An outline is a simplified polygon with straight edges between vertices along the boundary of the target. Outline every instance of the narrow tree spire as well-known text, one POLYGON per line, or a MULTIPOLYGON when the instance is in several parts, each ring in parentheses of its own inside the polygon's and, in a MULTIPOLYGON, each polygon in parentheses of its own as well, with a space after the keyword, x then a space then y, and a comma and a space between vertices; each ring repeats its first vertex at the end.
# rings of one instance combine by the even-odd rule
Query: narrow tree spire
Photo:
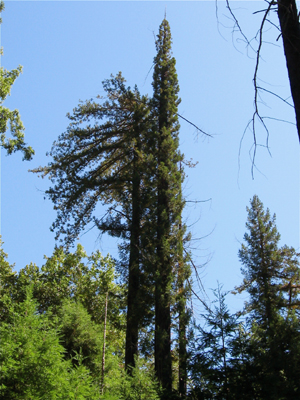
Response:
POLYGON ((180 100, 178 96, 179 88, 175 66, 176 61, 171 52, 171 33, 168 21, 164 19, 160 25, 156 43, 157 52, 154 63, 153 87, 154 91, 152 112, 155 123, 153 135, 154 139, 153 153, 156 161, 155 175, 156 179, 156 219, 157 223, 156 236, 155 296, 155 368, 158 379, 165 390, 166 398, 172 389, 171 329, 171 311, 173 274, 176 262, 177 250, 177 242, 176 233, 180 224, 180 220, 182 208, 181 187, 182 174, 178 166, 181 156, 178 147, 178 137, 179 127, 177 109, 180 100))

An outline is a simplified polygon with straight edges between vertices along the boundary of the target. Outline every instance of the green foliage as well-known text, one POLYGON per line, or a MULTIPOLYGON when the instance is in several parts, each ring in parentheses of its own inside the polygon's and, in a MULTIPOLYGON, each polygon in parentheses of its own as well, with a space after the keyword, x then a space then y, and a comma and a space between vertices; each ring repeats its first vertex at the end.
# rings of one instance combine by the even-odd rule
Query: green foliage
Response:
POLYGON ((263 203, 255 195, 248 210, 247 232, 244 237, 245 241, 238 255, 243 264, 242 271, 245 278, 242 285, 237 288, 237 292, 248 291, 249 299, 245 306, 244 312, 231 316, 225 303, 225 296, 219 289, 215 292, 217 296, 216 307, 212 310, 208 308, 203 316, 205 321, 204 327, 197 327, 196 334, 190 341, 191 356, 190 361, 190 378, 192 387, 189 393, 190 399, 230 399, 285 400, 299 398, 300 350, 300 324, 298 312, 299 302, 299 254, 287 246, 279 247, 280 236, 275 225, 275 216, 271 218, 269 210, 264 211, 263 203), (246 313, 246 320, 240 320, 246 313))
POLYGON ((204 318, 204 327, 196 326, 192 335, 192 340, 190 340, 190 354, 189 365, 191 385, 190 394, 190 398, 209 399, 226 399, 230 392, 230 399, 236 399, 233 395, 234 391, 234 387, 241 383, 239 377, 241 374, 240 365, 245 349, 245 337, 243 337, 243 326, 238 320, 237 316, 231 315, 225 302, 226 293, 222 293, 220 285, 214 292, 216 298, 212 304, 215 304, 213 309, 206 307, 206 313, 201 316, 204 318))
MULTIPOLYGON (((184 204, 181 191, 181 185, 183 178, 183 170, 180 165, 183 158, 179 150, 179 125, 177 111, 180 100, 178 96, 179 88, 175 65, 176 61, 172 55, 171 48, 172 41, 170 27, 168 21, 164 19, 159 28, 156 43, 156 55, 154 59, 153 90, 153 97, 151 101, 152 135, 149 139, 149 146, 153 157, 152 174, 154 181, 153 187, 152 222, 154 234, 154 239, 153 243, 155 258, 155 367, 158 378, 164 388, 171 396, 172 384, 171 329, 171 306, 176 298, 179 314, 180 326, 179 331, 180 353, 180 364, 184 359, 184 350, 185 344, 183 339, 185 330, 184 313, 186 293, 183 289, 185 279, 189 276, 189 272, 184 271, 183 262, 183 239, 184 227, 181 220, 181 215, 184 204), (174 291, 175 285, 175 278, 178 274, 179 289, 176 296, 174 291)), ((185 373, 181 364, 179 368, 182 378, 185 373)))
POLYGON ((239 252, 239 257, 243 265, 242 270, 244 277, 243 283, 240 287, 236 288, 238 292, 247 291, 250 296, 250 300, 246 307, 246 311, 251 313, 257 322, 266 329, 284 312, 286 313, 288 309, 298 306, 299 283, 299 254, 292 248, 285 246, 279 248, 280 235, 275 224, 276 220, 275 214, 271 219, 269 210, 264 211, 263 204, 256 195, 251 201, 251 208, 247 207, 248 215, 248 222, 245 224, 249 232, 244 235, 245 242, 242 246, 239 252))
POLYGON ((7 255, 4 251, 2 247, 2 241, 0 236, 0 321, 7 319, 9 314, 9 307, 11 303, 11 300, 13 296, 15 286, 17 279, 17 274, 13 271, 13 267, 8 263, 7 259, 7 255))
POLYGON ((79 360, 73 357, 78 353, 82 358, 82 364, 88 367, 94 377, 100 376, 101 367, 102 349, 103 343, 102 339, 103 335, 103 327, 92 321, 90 316, 82 304, 74 302, 74 300, 69 299, 64 301, 62 306, 58 313, 61 340, 60 342, 63 346, 65 350, 64 358, 72 360, 73 365, 78 365, 79 360))
POLYGON ((117 277, 113 260, 109 256, 104 257, 98 251, 87 257, 81 245, 79 245, 74 253, 67 253, 61 248, 56 248, 52 257, 47 258, 44 266, 40 269, 32 264, 19 271, 19 273, 14 273, 5 258, 6 256, 2 249, 0 256, 0 290, 1 320, 6 323, 11 323, 12 313, 8 312, 11 307, 16 307, 26 299, 28 288, 31 288, 32 294, 36 300, 37 314, 51 320, 59 333, 60 345, 63 345, 63 359, 69 362, 72 369, 86 367, 90 377, 100 388, 100 378, 102 371, 104 316, 106 293, 108 299, 106 333, 107 331, 105 365, 105 375, 118 371, 124 352, 124 314, 123 310, 124 296, 123 287, 116 283, 117 277))
POLYGON ((70 122, 66 132, 60 135, 57 141, 53 144, 50 155, 54 160, 45 167, 40 167, 32 171, 49 177, 54 185, 46 193, 53 202, 57 211, 57 217, 52 227, 57 233, 57 237, 64 236, 66 244, 71 244, 77 237, 80 231, 89 223, 93 221, 102 230, 114 236, 129 238, 131 213, 129 205, 132 197, 133 158, 137 154, 140 158, 145 156, 137 146, 137 140, 143 140, 144 128, 148 116, 147 97, 141 96, 137 88, 133 90, 125 86, 125 80, 120 73, 115 77, 103 81, 103 88, 106 94, 105 100, 99 96, 97 101, 92 99, 78 105, 68 117, 70 122), (96 206, 99 202, 105 205, 110 205, 104 217, 99 219, 95 212, 96 206))
POLYGON ((108 390, 103 396, 103 400, 159 400, 161 397, 161 391, 153 370, 149 365, 143 363, 141 359, 136 359, 135 366, 132 370, 130 375, 123 370, 119 370, 118 374, 107 377, 107 382, 108 390))
POLYGON ((300 351, 299 342, 300 328, 299 321, 296 317, 296 311, 299 306, 299 254, 292 248, 285 246, 279 247, 280 236, 275 225, 275 215, 271 218, 269 210, 265 211, 262 203, 256 195, 251 201, 251 207, 247 208, 248 212, 248 220, 246 224, 248 231, 244 237, 246 243, 242 245, 239 256, 243 265, 242 272, 245 278, 243 284, 236 289, 240 292, 246 290, 250 296, 249 302, 246 304, 245 311, 248 315, 248 321, 250 333, 250 341, 249 354, 251 354, 251 365, 255 375, 255 381, 252 386, 258 399, 285 399, 299 396, 299 387, 296 376, 299 372, 300 363, 299 359, 300 351))
MULTIPOLYGON (((171 53, 171 34, 168 22, 164 19, 160 27, 156 43, 157 54, 154 60, 153 99, 141 95, 136 86, 133 90, 125 86, 125 80, 120 73, 103 82, 105 98, 92 99, 80 104, 68 116, 70 123, 67 129, 53 145, 50 154, 52 160, 47 166, 38 168, 32 171, 51 178, 52 186, 45 194, 52 200, 58 216, 51 227, 68 246, 74 242, 78 235, 91 222, 101 230, 124 240, 121 247, 125 269, 124 280, 127 284, 127 319, 125 367, 134 365, 134 356, 138 354, 138 342, 139 330, 153 324, 154 308, 156 313, 155 344, 156 372, 164 387, 171 389, 171 307, 176 299, 180 316, 180 361, 185 359, 185 328, 187 321, 185 310, 185 300, 187 293, 184 283, 190 273, 189 268, 184 266, 183 247, 184 226, 181 221, 181 214, 184 204, 181 191, 183 171, 179 164, 183 158, 178 148, 179 144, 178 134, 179 128, 177 109, 180 102, 178 95, 179 89, 174 58, 171 53), (95 209, 99 203, 106 207, 106 212, 100 219, 95 209), (178 286, 173 276, 178 276, 178 286)), ((99 310, 99 305, 89 293, 94 294, 90 279, 89 284, 85 286, 82 300, 78 282, 75 295, 93 316, 94 321, 98 321, 90 307, 99 310)), ((56 293, 64 297, 64 291, 71 288, 64 286, 64 279, 60 278, 61 284, 56 288, 56 277, 43 294, 52 296, 51 289, 55 294, 50 303, 59 307, 61 302, 56 293)), ((38 300, 42 306, 46 301, 41 296, 38 300)))
POLYGON ((78 367, 72 368, 71 361, 64 361, 64 349, 59 342, 59 334, 50 315, 37 313, 37 305, 32 296, 31 290, 28 290, 25 302, 10 306, 10 323, 5 322, 0 325, 1 344, 0 359, 0 398, 11 399, 63 399, 98 399, 98 388, 93 385, 89 371, 80 362, 78 367))
POLYGON ((38 302, 40 312, 44 312, 51 307, 52 312, 56 313, 61 307, 65 299, 72 298, 82 303, 88 311, 94 321, 98 323, 103 323, 106 291, 109 291, 109 297, 108 318, 116 328, 124 325, 124 318, 121 312, 124 306, 124 288, 120 285, 116 283, 118 277, 115 271, 115 266, 114 262, 110 256, 103 257, 99 251, 94 253, 88 258, 82 246, 78 245, 74 253, 67 252, 61 247, 55 249, 52 257, 46 257, 46 262, 41 269, 32 264, 20 270, 16 283, 19 300, 24 298, 27 286, 32 284, 34 295, 38 302))
MULTIPOLYGON (((34 154, 34 150, 30 146, 26 146, 24 139, 24 131, 25 129, 21 120, 20 115, 18 110, 11 110, 3 106, 4 101, 11 92, 11 88, 15 81, 22 71, 22 66, 17 66, 19 68, 9 71, 0 66, 0 146, 7 150, 7 155, 17 151, 23 151, 23 159, 30 160, 34 154), (11 138, 7 138, 7 132, 9 129, 11 133, 11 138)), ((4 4, 1 0, 0 5, 0 12, 4 10, 4 4)), ((0 58, 2 54, 2 49, 0 49, 0 58)))

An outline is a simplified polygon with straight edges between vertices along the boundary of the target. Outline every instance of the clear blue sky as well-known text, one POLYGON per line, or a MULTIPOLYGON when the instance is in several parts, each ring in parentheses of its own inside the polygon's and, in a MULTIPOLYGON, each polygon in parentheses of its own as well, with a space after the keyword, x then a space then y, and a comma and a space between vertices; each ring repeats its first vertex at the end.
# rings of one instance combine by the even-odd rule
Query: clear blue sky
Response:
MULTIPOLYGON (((181 148, 187 158, 198 162, 197 167, 187 172, 184 190, 187 200, 212 200, 195 206, 189 203, 184 213, 194 237, 203 239, 193 242, 195 263, 199 265, 209 260, 207 265, 200 273, 205 289, 215 288, 218 281, 224 284, 224 290, 230 290, 242 280, 237 253, 245 232, 246 208, 252 195, 257 194, 272 213, 276 212, 278 229, 282 237, 282 243, 299 248, 299 146, 295 125, 269 120, 269 144, 271 157, 265 147, 259 147, 256 159, 257 169, 252 180, 250 151, 253 143, 251 132, 247 132, 242 143, 239 168, 239 146, 245 128, 253 112, 253 78, 255 59, 237 34, 232 34, 233 22, 229 17, 224 1, 220 1, 217 20, 214 1, 105 2, 33 1, 6 1, 2 15, 1 40, 4 51, 1 65, 9 70, 23 64, 23 73, 16 82, 6 106, 19 109, 26 128, 26 140, 37 152, 32 162, 22 162, 20 153, 6 158, 2 150, 1 171, 1 220, 4 249, 17 270, 32 262, 42 266, 44 255, 50 256, 55 245, 54 234, 48 230, 56 215, 49 200, 44 200, 44 192, 50 183, 26 171, 40 165, 45 166, 49 160, 46 156, 53 142, 68 127, 66 113, 72 111, 80 99, 85 100, 103 93, 101 82, 121 70, 129 85, 137 85, 142 93, 152 93, 152 66, 155 53, 154 37, 166 11, 173 38, 173 53, 176 58, 181 97, 180 114, 214 136, 211 140, 197 135, 194 128, 182 121, 180 136, 181 148)), ((260 78, 267 88, 288 99, 290 94, 281 40, 275 28, 267 32, 266 40, 273 42, 276 46, 265 44, 261 61, 260 78)), ((252 13, 265 7, 264 1, 232 2, 246 34, 253 38, 258 28, 261 15, 252 13)), ((262 114, 294 122, 294 111, 273 96, 263 95, 261 106, 262 114)), ((82 236, 80 241, 89 253, 97 249, 117 256, 115 242, 105 237, 99 240, 97 231, 93 230, 82 236)), ((259 128, 258 141, 265 145, 265 133, 259 128)), ((230 303, 234 310, 237 300, 233 299, 230 303)))

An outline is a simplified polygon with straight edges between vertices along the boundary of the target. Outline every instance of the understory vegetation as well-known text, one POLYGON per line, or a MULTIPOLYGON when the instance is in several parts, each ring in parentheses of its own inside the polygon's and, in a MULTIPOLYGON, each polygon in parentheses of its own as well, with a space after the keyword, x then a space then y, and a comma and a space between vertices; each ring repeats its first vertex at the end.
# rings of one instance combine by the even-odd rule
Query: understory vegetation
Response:
MULTIPOLYGON (((88 257, 79 244, 75 252, 67 252, 61 247, 57 247, 41 268, 31 263, 17 273, 8 262, 2 248, 0 254, 0 333, 1 337, 0 368, 0 398, 7 399, 159 399, 167 397, 156 376, 153 343, 154 325, 141 329, 138 354, 129 374, 125 366, 127 281, 116 272, 115 261, 109 256, 103 257, 99 251, 88 257)), ((226 304, 226 295, 220 286, 214 290, 215 299, 211 306, 205 305, 202 317, 204 322, 200 325, 191 317, 187 330, 187 352, 186 357, 187 390, 183 397, 179 393, 179 350, 174 328, 173 340, 171 344, 172 362, 172 391, 168 393, 169 398, 210 399, 240 399, 242 394, 245 399, 284 399, 299 398, 300 346, 299 289, 300 284, 299 254, 292 248, 285 246, 279 247, 280 236, 276 229, 275 218, 264 208, 258 197, 254 196, 248 209, 247 231, 239 253, 244 280, 235 290, 236 294, 246 291, 249 297, 243 309, 236 313, 231 313, 226 304)))

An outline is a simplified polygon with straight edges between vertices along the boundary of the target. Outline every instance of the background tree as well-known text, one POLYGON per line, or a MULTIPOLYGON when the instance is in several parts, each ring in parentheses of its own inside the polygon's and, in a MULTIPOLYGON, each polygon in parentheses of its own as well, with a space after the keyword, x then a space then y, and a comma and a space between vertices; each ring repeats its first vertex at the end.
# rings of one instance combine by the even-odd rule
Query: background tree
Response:
POLYGON ((9 309, 9 322, 2 322, 0 327, 1 339, 1 345, 0 362, 1 366, 0 387, 0 398, 11 399, 38 398, 42 399, 53 398, 62 400, 67 398, 80 399, 98 399, 98 389, 92 380, 89 370, 83 366, 79 358, 79 365, 73 368, 70 360, 64 360, 64 348, 60 343, 59 333, 50 314, 40 314, 36 312, 36 303, 33 299, 29 289, 25 301, 17 304, 12 304, 9 309))
POLYGON ((0 237, 0 321, 4 321, 7 320, 9 313, 9 308, 11 304, 11 300, 15 297, 15 287, 17 280, 17 275, 15 271, 13 271, 13 266, 8 263, 7 259, 7 255, 4 251, 2 247, 2 241, 0 237))
POLYGON ((249 232, 243 235, 247 245, 243 244, 239 253, 239 257, 243 265, 242 272, 245 278, 242 286, 238 290, 246 290, 250 293, 249 309, 253 314, 253 316, 264 329, 270 328, 277 317, 279 308, 283 305, 283 301, 282 296, 279 290, 280 284, 280 275, 282 268, 278 248, 278 244, 280 237, 275 224, 275 215, 271 218, 269 211, 264 211, 263 205, 256 195, 251 201, 251 208, 247 207, 248 215, 248 222, 245 224, 249 232))
POLYGON ((124 300, 124 289, 122 285, 116 283, 118 276, 115 271, 115 264, 110 256, 103 257, 98 251, 89 256, 85 252, 82 246, 78 245, 74 253, 64 251, 63 248, 56 248, 52 256, 46 258, 45 264, 40 268, 33 264, 31 264, 20 270, 16 276, 14 285, 15 291, 14 298, 19 301, 24 300, 28 286, 33 285, 33 294, 39 304, 39 311, 42 313, 51 308, 52 312, 56 313, 62 306, 66 299, 72 299, 82 303, 96 323, 103 323, 105 304, 105 298, 108 289, 110 294, 108 312, 108 318, 110 322, 115 328, 119 328, 125 323, 121 312, 125 309, 124 300))
POLYGON ((188 396, 193 399, 238 399, 242 397, 248 399, 284 399, 297 398, 299 394, 299 338, 300 332, 299 317, 297 312, 299 291, 298 287, 299 265, 299 254, 287 246, 279 247, 280 236, 275 225, 275 215, 271 217, 269 210, 265 210, 258 197, 254 196, 248 209, 247 232, 244 237, 245 241, 239 253, 244 280, 241 286, 237 288, 237 292, 247 291, 250 296, 243 311, 232 316, 225 303, 225 294, 218 289, 214 292, 217 298, 214 309, 207 307, 203 315, 204 325, 194 328, 194 335, 189 342, 190 353, 189 368, 192 385, 188 396))
POLYGON ((204 321, 203 326, 195 326, 192 333, 192 337, 189 342, 190 344, 189 370, 191 386, 189 393, 189 398, 194 399, 239 399, 242 392, 246 399, 253 399, 247 386, 249 376, 245 376, 244 370, 248 359, 249 354, 246 350, 246 338, 243 331, 243 326, 237 315, 232 315, 229 310, 225 302, 226 294, 222 292, 220 285, 214 292, 215 299, 213 308, 207 306, 205 312, 201 315, 204 321))
POLYGON ((291 305, 298 307, 297 297, 299 293, 295 284, 293 295, 288 295, 282 290, 286 287, 285 280, 289 278, 290 282, 299 277, 299 254, 292 248, 278 246, 280 237, 275 224, 275 215, 271 218, 269 210, 264 210, 263 205, 256 195, 251 201, 251 206, 248 210, 248 220, 246 224, 248 231, 244 237, 246 244, 243 244, 239 254, 240 259, 243 265, 242 272, 245 278, 243 284, 236 289, 240 292, 245 290, 249 293, 250 297, 245 309, 249 316, 248 321, 251 328, 251 337, 253 362, 257 372, 256 385, 256 391, 258 398, 267 399, 296 397, 299 390, 296 375, 299 377, 299 342, 299 321, 291 305))
MULTIPOLYGON (((16 69, 9 71, 0 66, 0 124, 1 146, 3 148, 7 151, 7 155, 17 151, 23 151, 23 159, 28 160, 32 158, 34 151, 30 146, 26 146, 24 139, 24 131, 25 129, 21 120, 20 115, 18 110, 11 110, 8 108, 3 106, 4 101, 10 94, 11 88, 15 81, 22 71, 22 67, 20 66, 16 69), (7 138, 7 133, 9 129, 11 133, 11 138, 7 138)), ((0 15, 4 8, 4 2, 0 0, 0 15)), ((0 59, 2 55, 2 48, 0 48, 0 59)), ((0 19, 0 25, 2 22, 1 17, 0 19)))
POLYGON ((298 295, 297 284, 299 277, 299 254, 292 248, 285 246, 279 248, 280 235, 277 230, 275 213, 272 218, 268 209, 265 211, 262 203, 256 195, 251 201, 251 208, 247 207, 248 215, 248 222, 246 223, 249 233, 246 233, 244 237, 246 244, 242 244, 241 250, 239 252, 239 257, 243 265, 242 272, 245 278, 242 285, 236 289, 240 292, 246 289, 250 295, 250 298, 247 309, 260 324, 265 329, 270 328, 272 324, 276 319, 280 310, 286 314, 288 309, 293 306, 298 307, 298 295), (288 298, 284 293, 289 285, 294 286, 293 291, 288 293, 288 298))

